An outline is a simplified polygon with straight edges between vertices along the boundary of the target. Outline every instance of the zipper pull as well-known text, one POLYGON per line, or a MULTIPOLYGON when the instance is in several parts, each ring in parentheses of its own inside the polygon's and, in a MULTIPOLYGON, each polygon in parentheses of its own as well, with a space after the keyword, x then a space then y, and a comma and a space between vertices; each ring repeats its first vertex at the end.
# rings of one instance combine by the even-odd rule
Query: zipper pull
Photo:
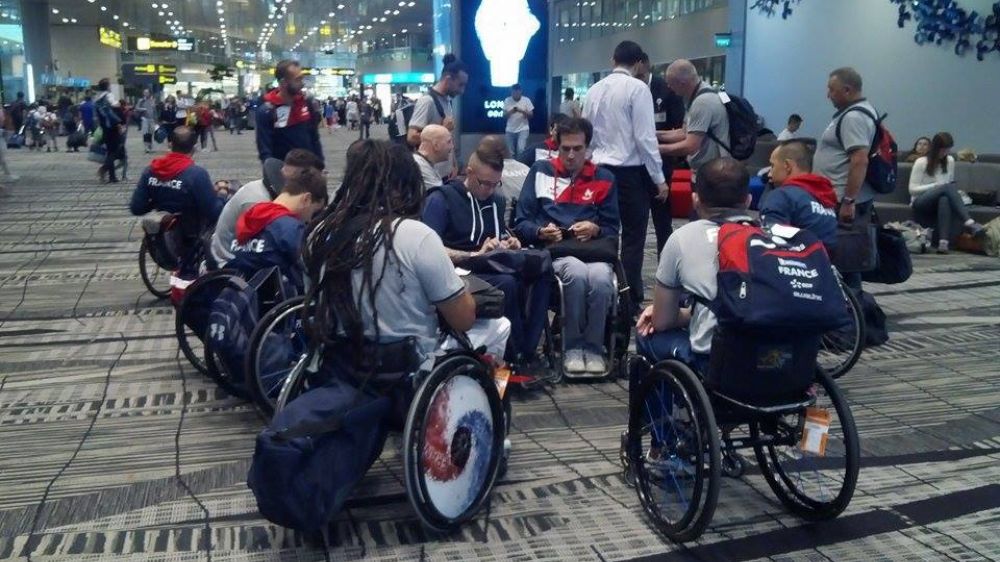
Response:
POLYGON ((746 299, 747 295, 747 284, 744 280, 741 284, 740 288, 739 297, 741 299, 746 299))

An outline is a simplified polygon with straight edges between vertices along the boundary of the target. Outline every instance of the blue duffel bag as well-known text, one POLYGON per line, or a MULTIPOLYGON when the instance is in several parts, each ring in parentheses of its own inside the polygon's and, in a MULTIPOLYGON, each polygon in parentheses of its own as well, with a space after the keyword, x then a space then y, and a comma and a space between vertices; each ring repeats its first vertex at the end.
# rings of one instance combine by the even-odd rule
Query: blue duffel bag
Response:
POLYGON ((248 485, 255 496, 260 513, 269 521, 285 527, 307 532, 320 530, 340 511, 358 483, 381 453, 387 433, 387 423, 392 403, 390 397, 362 391, 338 377, 332 377, 326 385, 307 391, 276 413, 269 426, 257 437, 255 450, 248 478, 248 485))

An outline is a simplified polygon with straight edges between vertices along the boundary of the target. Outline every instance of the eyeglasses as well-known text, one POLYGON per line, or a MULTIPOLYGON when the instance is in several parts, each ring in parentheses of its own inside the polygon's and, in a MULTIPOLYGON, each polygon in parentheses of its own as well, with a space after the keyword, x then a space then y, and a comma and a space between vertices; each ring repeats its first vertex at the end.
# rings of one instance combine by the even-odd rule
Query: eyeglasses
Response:
POLYGON ((502 184, 502 180, 494 182, 490 182, 482 180, 478 176, 474 176, 474 178, 480 188, 485 188, 494 189, 498 188, 502 184))

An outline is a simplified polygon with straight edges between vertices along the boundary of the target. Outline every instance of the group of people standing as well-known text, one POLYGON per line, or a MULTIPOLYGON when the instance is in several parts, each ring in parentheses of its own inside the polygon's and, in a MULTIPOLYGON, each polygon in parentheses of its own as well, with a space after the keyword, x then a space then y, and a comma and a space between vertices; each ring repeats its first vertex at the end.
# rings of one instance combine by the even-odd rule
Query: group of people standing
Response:
POLYGON ((382 123, 384 118, 384 113, 382 102, 376 97, 369 98, 365 96, 352 95, 346 98, 338 98, 328 97, 322 104, 322 113, 325 124, 329 132, 341 127, 346 127, 352 131, 359 130, 359 138, 370 138, 370 129, 372 125, 382 123))

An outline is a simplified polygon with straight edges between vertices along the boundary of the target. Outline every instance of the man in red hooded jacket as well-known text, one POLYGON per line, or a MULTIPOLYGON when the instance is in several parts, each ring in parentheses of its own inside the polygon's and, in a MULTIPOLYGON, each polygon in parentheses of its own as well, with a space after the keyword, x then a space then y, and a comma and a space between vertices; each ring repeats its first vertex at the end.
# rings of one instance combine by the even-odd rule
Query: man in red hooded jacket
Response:
POLYGON ((314 168, 299 168, 287 179, 281 193, 272 201, 258 203, 251 207, 236 220, 236 238, 232 243, 230 249, 234 257, 228 261, 226 267, 238 270, 248 279, 259 270, 276 265, 283 277, 301 293, 303 289, 303 268, 300 254, 306 226, 313 216, 324 208, 328 201, 328 192, 326 179, 322 172, 314 168))
POLYGON ((771 156, 771 177, 776 189, 767 194, 760 207, 762 222, 772 224, 785 224, 809 230, 823 241, 828 250, 836 246, 837 219, 836 210, 837 196, 831 181, 825 177, 812 174, 813 156, 808 146, 800 141, 791 141, 776 147, 771 156))
POLYGON ((289 151, 296 148, 309 150, 322 160, 324 160, 318 129, 320 118, 312 103, 303 93, 303 78, 301 66, 296 60, 282 60, 276 65, 275 76, 279 83, 278 88, 272 90, 263 96, 263 103, 256 109, 256 138, 259 158, 262 163, 271 157, 283 160, 289 151))
MULTIPOLYGON (((190 127, 181 126, 174 129, 169 138, 171 152, 164 156, 153 160, 140 177, 130 203, 130 213, 139 216, 155 210, 180 215, 180 222, 185 241, 185 246, 194 250, 197 246, 195 242, 208 229, 213 228, 225 202, 217 191, 205 169, 195 164, 192 157, 198 137, 190 127)), ((182 256, 180 266, 182 270, 197 266, 182 256)))

